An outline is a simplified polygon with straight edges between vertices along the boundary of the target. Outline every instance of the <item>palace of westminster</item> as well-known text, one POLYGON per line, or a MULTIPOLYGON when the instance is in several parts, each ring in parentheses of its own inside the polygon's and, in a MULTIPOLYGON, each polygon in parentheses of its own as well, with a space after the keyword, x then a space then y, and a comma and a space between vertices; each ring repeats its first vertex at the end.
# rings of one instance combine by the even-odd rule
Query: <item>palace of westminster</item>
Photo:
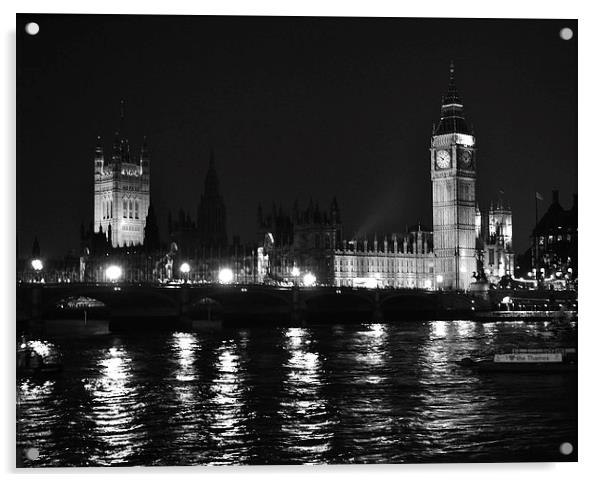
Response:
POLYGON ((123 104, 122 109, 122 128, 116 133, 110 156, 106 156, 99 136, 94 159, 94 221, 87 232, 82 228, 82 256, 80 260, 80 280, 102 280, 107 253, 131 265, 125 271, 124 280, 139 281, 179 278, 177 266, 185 260, 191 268, 187 276, 190 281, 216 281, 218 271, 226 266, 233 270, 235 281, 299 283, 305 273, 312 273, 319 284, 360 287, 392 287, 466 290, 479 278, 496 283, 503 275, 513 275, 515 262, 512 246, 512 211, 501 199, 491 204, 485 215, 480 212, 475 195, 477 172, 476 139, 466 120, 462 100, 456 87, 453 64, 450 65, 448 90, 442 101, 440 119, 434 124, 430 145, 430 167, 432 186, 433 230, 417 225, 406 232, 368 239, 344 239, 338 200, 334 198, 325 212, 312 203, 304 210, 295 203, 290 214, 274 207, 267 214, 259 207, 257 215, 257 238, 252 245, 241 245, 237 237, 228 243, 225 203, 220 192, 213 151, 195 220, 181 210, 174 220, 169 216, 169 243, 161 245, 150 194, 151 164, 145 139, 136 158, 130 152, 129 140, 123 135, 123 104))

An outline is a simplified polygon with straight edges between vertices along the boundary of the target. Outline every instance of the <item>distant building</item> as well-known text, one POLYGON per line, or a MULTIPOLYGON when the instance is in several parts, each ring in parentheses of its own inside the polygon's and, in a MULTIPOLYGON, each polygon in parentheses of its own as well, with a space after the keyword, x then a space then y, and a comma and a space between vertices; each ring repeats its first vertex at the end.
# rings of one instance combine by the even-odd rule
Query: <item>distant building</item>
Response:
POLYGON ((512 212, 509 204, 504 202, 500 196, 496 203, 492 202, 486 217, 487 231, 477 236, 477 261, 479 271, 482 272, 489 281, 497 284, 506 275, 510 276, 514 274, 515 264, 515 257, 512 245, 512 212))
POLYGON ((573 204, 571 208, 565 209, 559 204, 559 191, 555 190, 552 193, 552 202, 546 211, 539 219, 532 232, 532 247, 521 257, 521 273, 533 277, 535 272, 538 280, 574 280, 578 274, 578 210, 577 195, 573 194, 573 204))
POLYGON ((431 288, 435 286, 432 232, 417 226, 404 235, 394 234, 390 236, 344 240, 339 206, 335 197, 331 202, 329 211, 322 211, 312 200, 305 210, 299 211, 296 202, 291 216, 281 209, 272 208, 272 213, 264 216, 262 208, 258 208, 259 240, 258 259, 258 279, 302 284, 304 274, 312 273, 318 283, 336 286, 431 288))
POLYGON ((254 243, 246 245, 240 243, 238 236, 233 236, 229 243, 226 225, 226 205, 221 191, 213 149, 210 154, 208 169, 204 181, 204 188, 198 205, 196 221, 181 208, 174 219, 169 213, 168 224, 169 238, 175 251, 174 258, 176 264, 173 273, 174 278, 182 277, 178 267, 185 262, 191 268, 186 277, 190 282, 216 282, 222 269, 227 268, 232 270, 234 282, 249 283, 256 282, 256 248, 254 243))
MULTIPOLYGON (((420 225, 393 234, 344 238, 340 209, 335 197, 325 211, 311 201, 305 210, 300 210, 296 202, 290 215, 273 205, 270 214, 258 209, 258 237, 252 245, 242 245, 236 236, 229 245, 226 227, 226 208, 219 184, 214 155, 212 150, 195 221, 181 209, 175 220, 168 216, 169 246, 161 246, 154 210, 150 208, 150 174, 148 149, 143 142, 137 162, 131 159, 129 143, 123 132, 124 117, 122 105, 121 128, 116 134, 111 157, 106 160, 100 138, 96 149, 94 183, 95 200, 93 229, 82 235, 81 280, 102 279, 107 263, 111 258, 127 264, 124 278, 136 281, 181 278, 180 266, 187 263, 186 279, 193 282, 217 281, 221 269, 231 269, 236 282, 273 282, 302 283, 305 275, 312 274, 319 284, 338 286, 468 290, 473 282, 484 279, 496 284, 505 276, 514 274, 514 253, 512 247, 512 210, 501 198, 483 216, 476 202, 476 137, 465 116, 463 103, 456 86, 454 64, 450 66, 448 90, 442 101, 440 118, 433 128, 429 151, 432 188, 433 228, 420 225)), ((536 261, 555 270, 560 264, 568 266, 576 260, 576 205, 573 218, 557 206, 557 202, 542 219, 535 230, 540 248, 536 261)))
POLYGON ((434 129, 431 139, 431 173, 433 200, 433 238, 435 262, 435 272, 442 277, 440 284, 443 289, 468 289, 475 276, 477 270, 476 261, 477 257, 475 232, 476 208, 476 138, 465 117, 463 103, 456 86, 453 62, 450 69, 448 90, 442 101, 441 116, 434 129))
POLYGON ((228 242, 226 226, 226 210, 224 201, 219 188, 219 182, 215 166, 214 152, 212 150, 210 155, 209 168, 205 178, 204 189, 198 208, 197 217, 197 224, 199 235, 201 245, 207 247, 223 247, 227 246, 228 242))
POLYGON ((420 226, 416 226, 404 234, 394 234, 382 237, 375 235, 371 242, 367 239, 360 240, 356 239, 346 243, 336 251, 334 266, 336 286, 363 287, 385 287, 434 289, 438 283, 434 272, 435 260, 433 249, 433 233, 429 230, 425 230, 420 226))
POLYGON ((342 245, 342 228, 338 204, 335 197, 331 203, 329 211, 322 211, 319 206, 311 201, 305 210, 300 210, 296 202, 291 215, 284 213, 281 207, 277 210, 274 204, 271 213, 264 216, 261 205, 258 209, 258 239, 259 245, 257 257, 258 269, 258 279, 294 282, 301 281, 293 273, 293 267, 298 268, 300 272, 314 274, 321 283, 332 284, 336 283, 334 270, 335 262, 335 254, 337 247, 342 245))
POLYGON ((500 204, 491 207, 484 220, 476 203, 476 138, 466 119, 462 102, 455 83, 455 70, 452 63, 447 92, 442 101, 440 120, 433 127, 430 149, 430 162, 433 202, 433 231, 418 226, 402 233, 346 241, 342 239, 342 226, 337 206, 337 215, 322 213, 310 204, 303 216, 285 217, 274 209, 272 215, 265 221, 260 213, 260 246, 258 256, 258 273, 277 280, 294 281, 293 268, 314 274, 318 283, 341 286, 393 287, 467 290, 475 280, 485 277, 496 284, 504 275, 513 275, 514 255, 512 249, 512 213, 509 206, 500 204), (488 223, 484 231, 482 226, 483 220, 488 223))
POLYGON ((97 139, 94 162, 94 231, 98 233, 104 233, 113 247, 132 246, 143 244, 144 239, 145 222, 150 203, 150 158, 145 139, 141 145, 138 158, 134 158, 130 151, 129 141, 124 134, 124 110, 122 101, 120 128, 116 133, 110 158, 105 158, 101 137, 97 139))
POLYGON ((228 252, 229 248, 226 224, 226 209, 224 200, 220 190, 213 149, 210 154, 209 165, 204 184, 204 190, 201 195, 197 211, 196 223, 189 214, 180 209, 175 220, 169 214, 168 228, 171 241, 176 243, 179 251, 182 255, 195 258, 218 257, 228 252))

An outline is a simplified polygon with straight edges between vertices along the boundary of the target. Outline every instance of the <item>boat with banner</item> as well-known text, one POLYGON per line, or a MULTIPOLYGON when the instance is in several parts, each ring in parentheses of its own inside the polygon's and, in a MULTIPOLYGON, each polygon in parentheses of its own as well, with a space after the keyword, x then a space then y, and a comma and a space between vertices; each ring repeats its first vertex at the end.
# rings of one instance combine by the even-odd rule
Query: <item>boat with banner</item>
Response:
POLYGON ((483 372, 571 372, 577 370, 577 350, 573 347, 566 347, 562 348, 516 348, 508 353, 497 353, 490 357, 478 358, 467 357, 457 362, 459 366, 483 372))

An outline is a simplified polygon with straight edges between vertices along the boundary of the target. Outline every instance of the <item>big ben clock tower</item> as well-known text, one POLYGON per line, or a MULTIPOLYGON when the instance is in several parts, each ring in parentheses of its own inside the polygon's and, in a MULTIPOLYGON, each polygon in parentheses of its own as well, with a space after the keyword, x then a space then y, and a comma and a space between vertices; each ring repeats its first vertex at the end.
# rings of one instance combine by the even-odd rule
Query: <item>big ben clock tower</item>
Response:
POLYGON ((436 288, 465 290, 469 288, 473 274, 476 270, 475 199, 476 170, 475 139, 465 119, 462 101, 456 88, 453 61, 450 66, 450 76, 447 94, 443 98, 440 119, 433 132, 431 140, 431 172, 433 199, 433 237, 435 261, 436 288))

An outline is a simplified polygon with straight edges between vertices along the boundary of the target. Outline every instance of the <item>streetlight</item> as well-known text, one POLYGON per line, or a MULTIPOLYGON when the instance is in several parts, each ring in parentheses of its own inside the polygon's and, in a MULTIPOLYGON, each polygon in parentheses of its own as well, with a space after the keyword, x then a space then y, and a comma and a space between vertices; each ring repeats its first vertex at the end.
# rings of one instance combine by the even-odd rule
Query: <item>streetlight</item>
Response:
POLYGON ((43 264, 41 260, 36 258, 31 261, 31 265, 35 273, 33 280, 35 282, 41 281, 40 279, 39 281, 40 272, 41 272, 43 268, 43 264))
POLYGON ((122 275, 122 268, 116 265, 110 265, 106 270, 106 276, 110 281, 114 282, 118 280, 122 275))
POLYGON ((291 273, 294 278, 294 285, 296 286, 298 283, 298 278, 300 275, 300 270, 297 266, 293 266, 291 273))
POLYGON ((180 267, 180 271, 184 278, 185 283, 186 282, 188 278, 188 275, 191 269, 189 264, 187 262, 183 262, 180 267))
POLYGON ((224 268, 219 271, 218 278, 220 283, 224 284, 228 284, 232 283, 234 276, 234 275, 233 271, 229 268, 224 268))
POLYGON ((311 286, 315 285, 316 281, 316 277, 310 272, 306 274, 305 274, 303 278, 303 282, 304 286, 311 286))

